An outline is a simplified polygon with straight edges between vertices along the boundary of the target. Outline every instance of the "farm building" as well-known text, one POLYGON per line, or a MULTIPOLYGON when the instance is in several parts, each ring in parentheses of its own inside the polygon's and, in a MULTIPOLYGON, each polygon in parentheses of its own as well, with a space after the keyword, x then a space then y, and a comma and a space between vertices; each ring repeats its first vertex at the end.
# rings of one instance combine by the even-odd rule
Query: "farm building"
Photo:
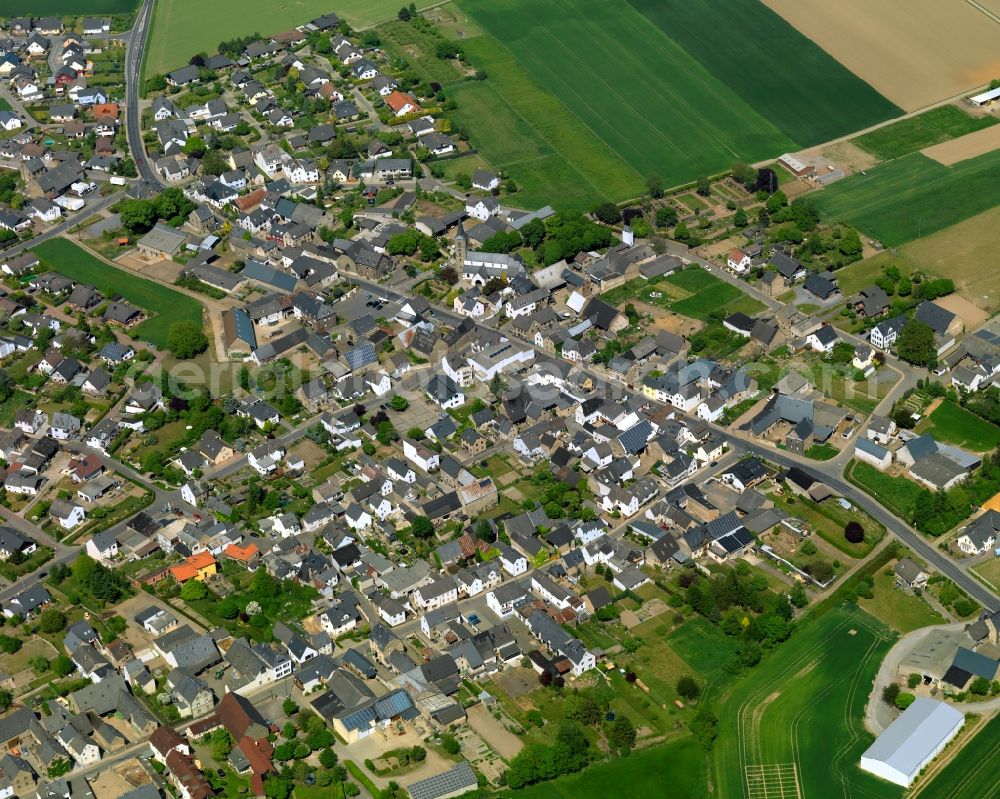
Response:
POLYGON ((945 703, 924 697, 918 697, 876 740, 862 755, 860 765, 862 769, 900 786, 908 787, 924 766, 937 755, 958 732, 964 723, 965 718, 962 712, 945 703))
POLYGON ((967 99, 971 104, 980 107, 990 104, 1000 99, 1000 88, 996 88, 973 96, 967 99))
POLYGON ((779 157, 778 162, 779 164, 797 177, 802 177, 810 175, 815 171, 813 166, 803 161, 794 155, 786 153, 779 157))

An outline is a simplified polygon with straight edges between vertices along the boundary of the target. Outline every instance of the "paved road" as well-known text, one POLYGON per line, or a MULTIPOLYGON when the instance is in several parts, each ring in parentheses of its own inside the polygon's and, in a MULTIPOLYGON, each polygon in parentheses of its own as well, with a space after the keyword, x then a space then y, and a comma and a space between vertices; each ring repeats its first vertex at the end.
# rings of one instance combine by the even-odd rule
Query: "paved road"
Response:
POLYGON ((88 203, 82 211, 50 228, 44 232, 27 241, 18 243, 2 251, 2 258, 7 259, 44 241, 61 235, 90 217, 106 209, 126 196, 123 191, 119 191, 101 198, 94 203, 88 203))
POLYGON ((127 46, 125 67, 126 87, 126 135, 129 149, 136 164, 139 177, 157 187, 163 186, 157 174, 148 161, 142 139, 140 96, 140 85, 143 54, 146 46, 153 14, 154 0, 145 0, 137 15, 127 46))

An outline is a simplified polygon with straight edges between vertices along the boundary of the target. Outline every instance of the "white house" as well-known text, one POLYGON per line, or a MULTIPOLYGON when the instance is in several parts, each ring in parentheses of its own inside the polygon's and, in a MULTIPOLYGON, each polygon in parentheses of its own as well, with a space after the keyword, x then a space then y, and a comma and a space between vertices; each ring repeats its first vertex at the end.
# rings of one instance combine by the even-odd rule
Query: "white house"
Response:
POLYGON ((810 345, 815 352, 828 353, 832 351, 839 338, 834 327, 825 323, 806 337, 806 343, 810 345))
POLYGON ((957 539, 957 544, 962 551, 971 555, 981 555, 996 547, 998 534, 1000 530, 1000 512, 989 510, 964 528, 957 539))
POLYGON ((734 248, 729 253, 727 257, 727 265, 729 269, 738 274, 743 274, 748 270, 752 262, 750 256, 740 249, 734 248))
POLYGON ((516 577, 528 572, 528 563, 526 557, 509 546, 500 542, 497 546, 499 553, 499 558, 502 568, 510 575, 516 577))
POLYGON ((426 472, 433 472, 440 468, 440 455, 436 452, 423 445, 408 438, 404 438, 403 443, 404 457, 426 472))
POLYGON ((869 464, 882 471, 888 468, 892 461, 892 452, 869 439, 860 436, 856 439, 855 446, 855 457, 859 460, 869 464))
POLYGON ((71 502, 60 500, 54 500, 50 508, 50 514, 65 530, 71 530, 84 521, 86 513, 83 507, 71 502))
POLYGON ((528 588, 515 581, 498 586, 486 594, 486 604, 499 618, 509 618, 515 611, 515 607, 529 595, 528 588))

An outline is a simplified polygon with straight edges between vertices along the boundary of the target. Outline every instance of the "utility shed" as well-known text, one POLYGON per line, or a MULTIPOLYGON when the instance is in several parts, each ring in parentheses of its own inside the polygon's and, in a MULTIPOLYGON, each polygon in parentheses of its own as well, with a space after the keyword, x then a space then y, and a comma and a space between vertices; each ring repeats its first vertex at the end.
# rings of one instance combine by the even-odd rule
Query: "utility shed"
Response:
POLYGON ((924 697, 918 697, 876 740, 861 756, 860 768, 900 786, 908 787, 927 763, 937 755, 958 732, 964 723, 964 714, 953 707, 942 702, 924 697))

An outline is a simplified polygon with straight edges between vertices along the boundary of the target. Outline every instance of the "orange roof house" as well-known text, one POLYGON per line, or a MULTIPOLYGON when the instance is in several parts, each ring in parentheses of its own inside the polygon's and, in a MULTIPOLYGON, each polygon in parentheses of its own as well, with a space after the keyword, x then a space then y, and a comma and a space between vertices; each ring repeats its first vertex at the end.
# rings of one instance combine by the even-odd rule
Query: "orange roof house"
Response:
POLYGON ((244 546, 240 546, 236 544, 231 544, 226 547, 223 554, 232 559, 246 564, 259 555, 259 549, 255 543, 251 542, 244 546))
POLYGON ((119 113, 119 109, 117 103, 105 103, 93 105, 92 112, 95 118, 98 118, 102 116, 109 116, 117 120, 119 113))
POLYGON ((397 116, 401 116, 421 110, 416 100, 411 94, 396 90, 391 93, 385 98, 385 102, 395 114, 397 116))
POLYGON ((182 563, 170 568, 170 573, 178 583, 183 583, 192 579, 203 581, 208 577, 217 574, 217 562, 210 552, 204 551, 191 556, 182 563))

